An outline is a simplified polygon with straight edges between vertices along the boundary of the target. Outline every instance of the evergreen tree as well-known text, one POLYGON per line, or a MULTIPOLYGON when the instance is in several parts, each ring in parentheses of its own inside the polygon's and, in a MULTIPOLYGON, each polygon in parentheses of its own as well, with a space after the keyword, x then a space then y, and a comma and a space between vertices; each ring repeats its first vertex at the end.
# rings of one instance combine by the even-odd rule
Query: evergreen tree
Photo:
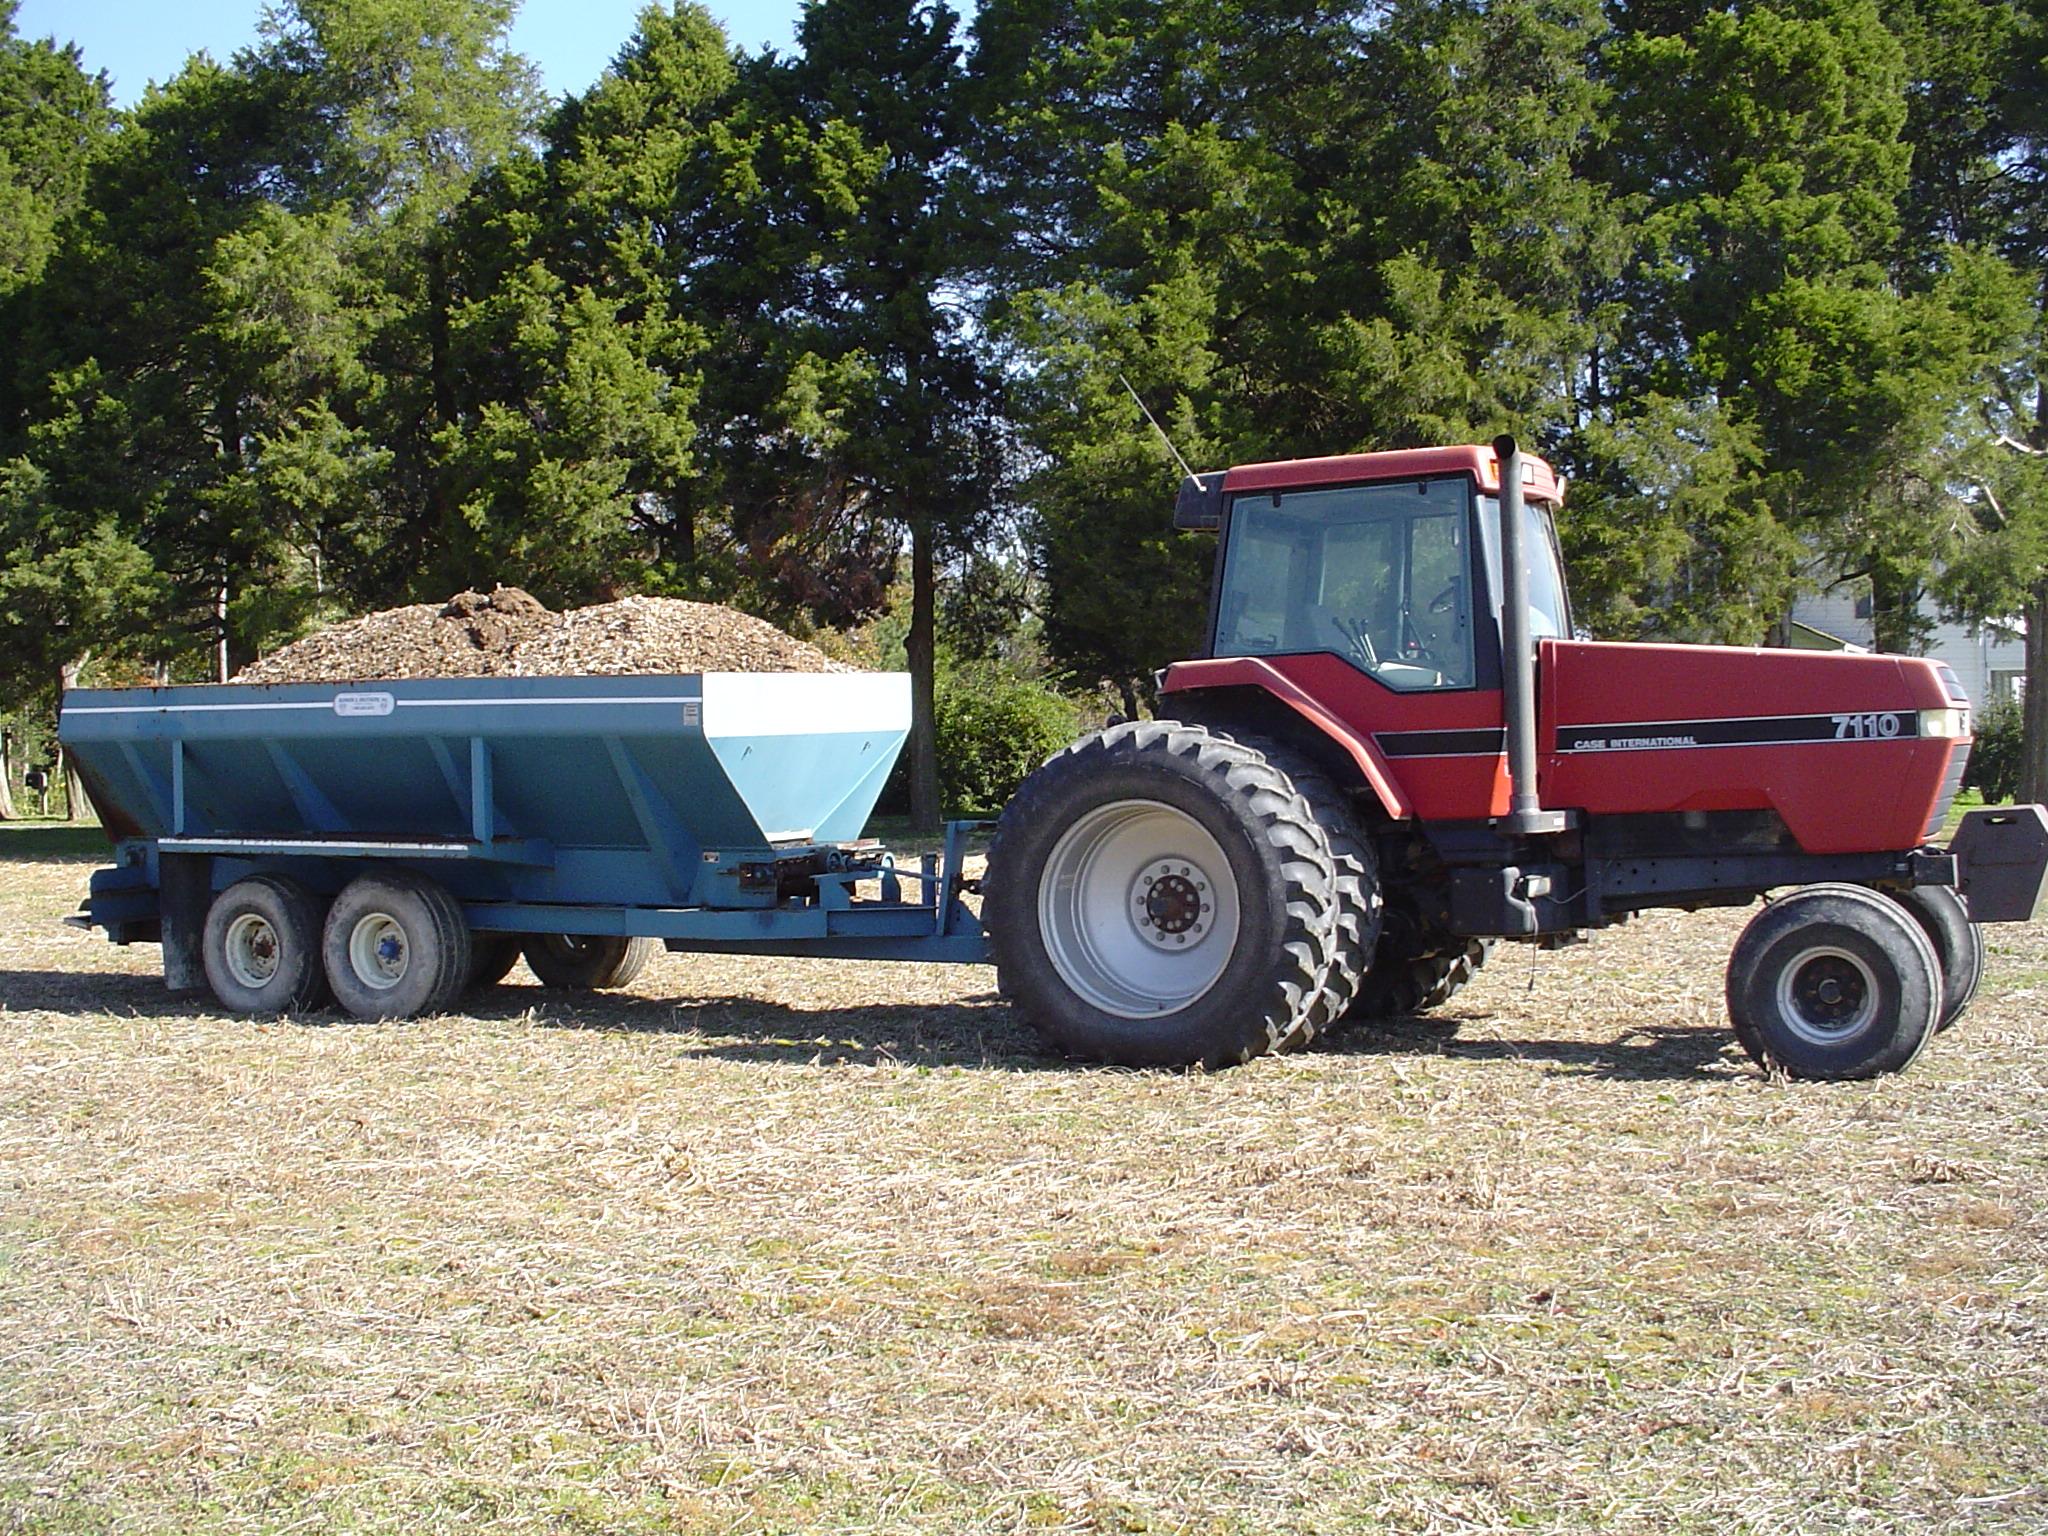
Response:
POLYGON ((246 67, 304 103, 311 118, 307 199, 344 217, 341 287, 330 299, 355 333, 345 389, 320 392, 274 445, 313 479, 296 514, 340 518, 322 529, 330 576, 359 604, 432 596, 494 576, 479 548, 478 522, 491 516, 472 499, 475 459, 464 450, 482 415, 466 388, 457 328, 473 293, 463 287, 460 213, 478 178, 510 156, 531 136, 542 102, 530 65, 505 46, 513 0, 296 0, 287 8, 267 13, 262 45, 246 67))
POLYGON ((76 47, 22 39, 15 33, 15 0, 0 2, 0 323, 17 341, 16 366, 0 370, 0 712, 51 691, 61 670, 133 627, 133 610, 150 607, 148 560, 100 508, 68 506, 52 497, 47 475, 30 459, 29 406, 49 396, 54 380, 19 353, 20 341, 40 307, 39 287, 59 242, 59 230, 84 197, 88 167, 114 123, 105 76, 87 73, 76 47))
POLYGON ((1964 616, 1982 621, 2020 619, 2026 637, 2020 799, 2048 800, 2048 177, 2048 0, 2024 0, 2003 10, 2008 28, 1994 54, 1999 83, 1990 127, 1973 146, 1978 177, 1994 193, 1978 217, 1992 221, 1989 233, 2021 276, 2026 311, 2021 339, 1988 380, 1977 413, 1968 469, 1975 533, 1951 565, 1947 598, 1964 616))
POLYGON ((1103 2, 1074 14, 1056 33, 1065 55, 1048 59, 1021 45, 1032 9, 991 4, 976 23, 991 52, 981 80, 993 124, 984 178, 1050 173, 1088 177, 1087 185, 1017 194, 1055 224, 1011 230, 1014 271, 1042 280, 1007 311, 1031 384, 1024 415, 1042 466, 1031 487, 1048 590, 1047 645, 1072 675, 1135 691, 1147 671, 1185 650, 1200 620, 1206 543, 1173 544, 1164 529, 1175 472, 1118 378, 1126 375, 1188 455, 1209 464, 1472 439, 1511 425, 1538 438, 1562 435, 1572 379, 1591 339, 1577 309, 1590 272, 1614 263, 1611 216, 1603 190, 1574 176, 1600 129, 1600 97, 1587 65, 1603 26, 1597 5, 1580 0, 1409 3, 1249 12, 1220 4, 1103 2), (1149 580, 1147 605, 1132 605, 1119 586, 1130 569, 1149 580), (1069 133, 1104 141, 1098 154, 1071 154, 1060 143, 1069 133))
POLYGON ((983 234, 964 193, 961 157, 964 99, 956 14, 941 3, 811 0, 799 21, 797 57, 764 62, 753 87, 782 120, 782 142, 809 152, 808 175, 790 176, 780 190, 799 261, 786 264, 773 323, 796 327, 809 363, 792 376, 811 381, 813 432, 798 431, 796 445, 807 461, 789 484, 795 492, 907 536, 913 596, 906 654, 914 691, 909 753, 913 822, 935 828, 941 811, 933 723, 938 569, 969 546, 998 510, 1007 469, 998 379, 979 351, 971 327, 971 290, 983 234))

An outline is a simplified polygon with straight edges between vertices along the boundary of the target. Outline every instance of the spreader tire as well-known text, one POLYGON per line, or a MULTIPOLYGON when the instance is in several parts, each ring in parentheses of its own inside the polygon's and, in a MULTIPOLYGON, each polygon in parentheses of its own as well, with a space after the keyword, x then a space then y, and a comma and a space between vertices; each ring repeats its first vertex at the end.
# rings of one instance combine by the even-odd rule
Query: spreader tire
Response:
POLYGON ((1737 1038, 1756 1063, 1796 1078, 1827 1080, 1861 1079, 1902 1070, 1913 1061, 1935 1028, 1943 1003, 1939 961, 1924 931, 1901 905, 1862 887, 1833 883, 1805 887, 1771 903, 1749 923, 1733 949, 1727 969, 1727 1004, 1737 1038))
POLYGON ((984 910, 1002 993, 1053 1045, 1075 1057, 1131 1066, 1230 1065, 1272 1050, 1294 1030, 1318 996, 1330 968, 1335 922, 1334 873, 1328 838, 1287 776, 1255 752, 1196 725, 1147 720, 1112 726, 1057 754, 1022 784, 1003 814, 990 850, 984 910))
POLYGON ((324 966, 336 999, 347 1012, 361 1019, 389 1019, 446 1012, 467 983, 471 968, 471 938, 460 907, 446 889, 427 877, 403 870, 376 871, 357 876, 336 898, 326 920, 323 944, 324 966))
POLYGON ((215 996, 233 1013, 260 1015, 298 1013, 319 1009, 327 1000, 327 986, 321 958, 322 914, 318 898, 292 878, 258 874, 236 882, 213 901, 208 910, 202 944, 204 969, 215 996))
POLYGON ((471 937, 471 960, 466 990, 478 990, 493 987, 501 982, 520 958, 525 940, 523 934, 473 931, 471 937))
POLYGON ((1494 948, 1493 941, 1457 935, 1421 917, 1411 902, 1397 899, 1387 903, 1376 949, 1358 988, 1356 999, 1339 1026, 1348 1028, 1419 1014, 1445 1004, 1484 967, 1494 948))
POLYGON ((536 935, 528 937, 523 951, 528 965, 544 986, 562 991, 622 988, 632 982, 661 947, 656 939, 573 935, 536 935))
POLYGON ((1285 773, 1308 804, 1330 845, 1333 865, 1334 928, 1330 968, 1313 1002, 1279 1045, 1280 1050, 1302 1049, 1345 1017, 1352 1008, 1380 936, 1384 906, 1376 851, 1360 834, 1352 808, 1322 768, 1289 747, 1257 737, 1240 735, 1235 739, 1257 751, 1285 773))
POLYGON ((1914 887, 1888 894, 1918 922, 1934 948, 1943 981, 1943 1006, 1935 1027, 1937 1034, 1953 1025, 1974 998, 1984 973, 1985 953, 1981 929, 1970 921, 1963 897, 1947 887, 1914 887))

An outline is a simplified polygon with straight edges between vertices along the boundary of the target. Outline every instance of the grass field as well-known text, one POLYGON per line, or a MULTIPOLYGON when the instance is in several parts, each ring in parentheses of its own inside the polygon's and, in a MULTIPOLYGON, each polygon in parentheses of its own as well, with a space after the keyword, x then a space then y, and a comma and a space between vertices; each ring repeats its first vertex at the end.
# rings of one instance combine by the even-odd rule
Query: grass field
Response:
POLYGON ((1214 1076, 1073 1069, 1034 1050, 976 970, 666 957, 627 995, 561 1000, 519 972, 465 1015, 405 1025, 239 1021, 164 996, 152 947, 121 951, 58 924, 83 892, 92 834, 1 830, 0 847, 0 1531, 982 1532, 2043 1531, 2048 1517, 2048 926, 1992 930, 1992 972, 1974 1012, 1899 1079, 1837 1087, 1767 1083, 1734 1050, 1721 1023, 1721 962, 1742 916, 1654 917, 1557 956, 1510 950, 1439 1019, 1214 1076))

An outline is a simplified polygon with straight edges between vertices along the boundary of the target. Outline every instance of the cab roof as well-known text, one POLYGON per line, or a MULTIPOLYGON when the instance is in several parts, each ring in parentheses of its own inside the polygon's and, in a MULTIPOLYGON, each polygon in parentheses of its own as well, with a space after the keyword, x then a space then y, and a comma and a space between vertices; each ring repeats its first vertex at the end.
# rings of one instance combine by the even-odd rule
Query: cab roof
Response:
MULTIPOLYGON (((1234 466, 1225 473, 1222 490, 1227 494, 1414 479, 1458 473, 1472 474, 1482 491, 1498 493, 1500 486, 1499 460, 1491 445, 1459 445, 1280 461, 1234 466)), ((1542 459, 1523 454, 1525 497, 1555 504, 1562 501, 1562 486, 1550 465, 1542 459)))

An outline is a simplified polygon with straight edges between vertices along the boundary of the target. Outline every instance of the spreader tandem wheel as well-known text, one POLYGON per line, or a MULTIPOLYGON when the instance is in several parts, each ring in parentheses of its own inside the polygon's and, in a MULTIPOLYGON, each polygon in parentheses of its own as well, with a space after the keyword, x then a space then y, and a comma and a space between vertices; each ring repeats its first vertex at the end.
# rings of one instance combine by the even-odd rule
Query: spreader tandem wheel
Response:
POLYGON ((546 988, 560 990, 598 990, 620 988, 630 984, 661 949, 659 942, 649 938, 564 935, 535 935, 525 943, 524 954, 529 967, 546 988))
POLYGON ((1053 1044, 1073 1056, 1131 1066, 1229 1065, 1275 1049, 1295 1030, 1318 996, 1331 968, 1335 926, 1334 870, 1328 839, 1286 775, 1255 752, 1197 726, 1150 720, 1119 725, 1085 737, 1030 776, 1004 811, 990 852, 985 915, 1002 991, 1053 1044))

